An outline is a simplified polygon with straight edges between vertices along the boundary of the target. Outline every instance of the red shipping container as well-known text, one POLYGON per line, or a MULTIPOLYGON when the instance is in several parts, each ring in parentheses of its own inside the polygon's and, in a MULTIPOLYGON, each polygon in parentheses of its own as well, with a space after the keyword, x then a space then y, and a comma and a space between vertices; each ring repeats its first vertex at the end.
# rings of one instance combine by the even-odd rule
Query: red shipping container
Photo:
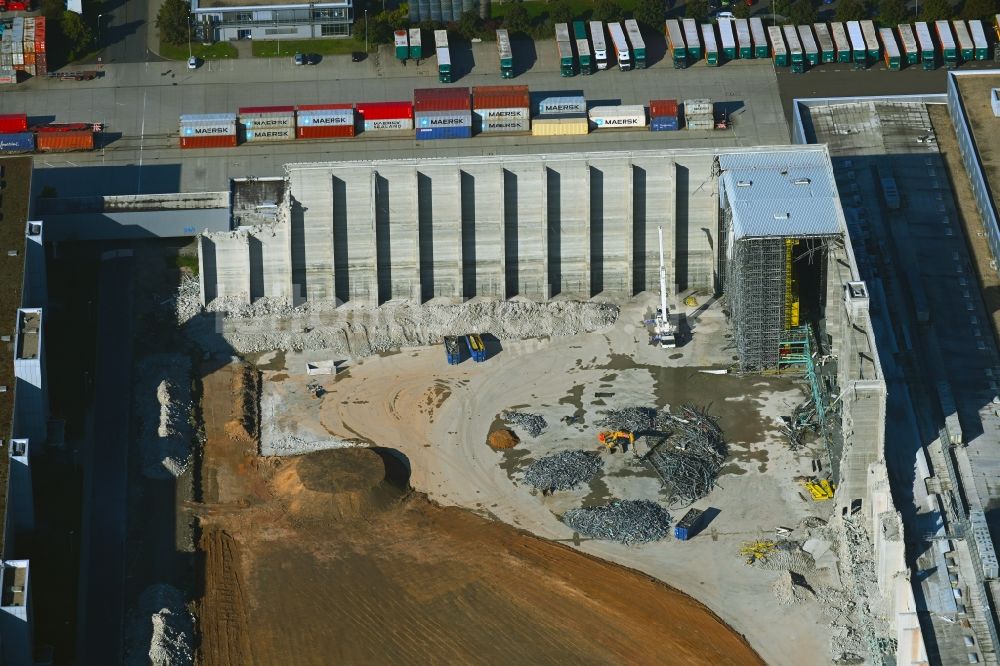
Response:
POLYGON ((208 148, 216 148, 235 147, 237 144, 237 135, 218 135, 191 137, 180 137, 180 148, 185 149, 208 148))
POLYGON ((480 109, 530 108, 530 94, 527 86, 517 85, 510 86, 481 86, 472 88, 473 100, 473 108, 480 109))
POLYGON ((32 126, 32 131, 39 133, 61 133, 70 132, 93 131, 92 125, 88 123, 51 123, 46 125, 32 126))
POLYGON ((340 104, 328 104, 306 105, 299 105, 295 107, 299 111, 337 110, 354 108, 353 104, 342 103, 340 104))
POLYGON ((298 126, 296 138, 301 139, 328 138, 338 138, 351 137, 355 136, 355 128, 352 126, 298 126))
POLYGON ((409 102, 370 102, 368 103, 359 103, 355 105, 356 112, 362 116, 362 120, 368 120, 413 119, 413 105, 409 102))
POLYGON ((414 89, 414 110, 418 112, 459 110, 466 111, 471 110, 470 90, 466 88, 435 88, 431 89, 414 89))
POLYGON ((94 135, 92 131, 73 131, 69 132, 41 133, 36 134, 36 147, 38 151, 47 152, 64 152, 94 149, 94 135))
POLYGON ((677 100, 671 99, 665 99, 661 100, 650 100, 649 107, 650 117, 678 117, 678 105, 677 100))
POLYGON ((9 133, 18 133, 27 131, 28 126, 26 114, 4 114, 0 116, 0 133, 6 134, 9 133))
POLYGON ((294 112, 295 108, 294 106, 272 106, 270 107, 242 107, 238 109, 238 115, 258 114, 267 113, 273 113, 277 114, 294 112))

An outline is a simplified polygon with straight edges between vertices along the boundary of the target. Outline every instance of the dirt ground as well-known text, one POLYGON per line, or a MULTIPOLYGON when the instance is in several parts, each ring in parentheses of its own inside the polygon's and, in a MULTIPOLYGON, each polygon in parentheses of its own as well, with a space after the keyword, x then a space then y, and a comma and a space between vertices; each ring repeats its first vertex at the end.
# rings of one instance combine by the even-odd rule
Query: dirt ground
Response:
POLYGON ((197 606, 201 633, 200 664, 507 663, 663 663, 746 664, 763 663, 745 641, 700 604, 650 578, 454 507, 441 507, 411 489, 406 461, 387 449, 345 449, 284 458, 258 458, 255 443, 232 423, 245 422, 234 398, 233 363, 204 377, 206 440, 201 468, 205 505, 200 509, 204 560, 203 596, 197 606))
MULTIPOLYGON (((691 321, 695 335, 685 346, 667 352, 648 346, 641 303, 628 304, 613 329, 563 338, 506 341, 487 362, 448 366, 440 347, 416 348, 346 363, 335 376, 306 376, 304 358, 291 354, 266 355, 262 404, 262 448, 267 451, 269 441, 296 439, 311 448, 344 445, 350 441, 394 448, 408 457, 412 486, 440 504, 465 508, 544 538, 568 544, 582 552, 644 572, 702 602, 750 642, 768 664, 799 664, 828 653, 831 631, 820 602, 781 607, 771 591, 780 574, 746 567, 737 552, 745 539, 773 538, 778 527, 794 527, 807 518, 829 518, 829 506, 807 500, 799 479, 812 473, 819 453, 814 446, 792 453, 777 429, 778 419, 804 400, 802 383, 783 378, 743 378, 712 373, 733 363, 725 338, 725 318, 718 304, 705 304, 691 321), (602 410, 634 405, 676 406, 687 402, 703 406, 719 418, 731 450, 716 490, 696 506, 715 515, 700 537, 683 543, 670 539, 637 547, 579 537, 558 518, 569 507, 605 502, 610 497, 664 501, 657 477, 635 466, 631 455, 607 456, 603 477, 587 486, 543 497, 521 481, 525 465, 545 454, 566 449, 595 448, 602 410), (521 441, 515 448, 496 452, 485 443, 504 408, 543 414, 550 426, 539 438, 517 431, 521 441), (317 398, 317 384, 327 392, 317 398)), ((813 589, 840 586, 835 567, 803 571, 813 589)))

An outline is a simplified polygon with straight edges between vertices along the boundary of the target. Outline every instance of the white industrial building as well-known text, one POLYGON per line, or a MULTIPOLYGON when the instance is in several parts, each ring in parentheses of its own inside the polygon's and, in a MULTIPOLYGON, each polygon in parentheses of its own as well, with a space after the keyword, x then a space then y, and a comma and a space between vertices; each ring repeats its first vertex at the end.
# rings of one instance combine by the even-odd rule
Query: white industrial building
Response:
POLYGON ((303 3, 297 0, 212 0, 208 2, 192 0, 191 9, 196 24, 197 38, 206 42, 250 39, 257 40, 290 40, 350 36, 353 19, 353 0, 333 0, 311 3, 303 3))

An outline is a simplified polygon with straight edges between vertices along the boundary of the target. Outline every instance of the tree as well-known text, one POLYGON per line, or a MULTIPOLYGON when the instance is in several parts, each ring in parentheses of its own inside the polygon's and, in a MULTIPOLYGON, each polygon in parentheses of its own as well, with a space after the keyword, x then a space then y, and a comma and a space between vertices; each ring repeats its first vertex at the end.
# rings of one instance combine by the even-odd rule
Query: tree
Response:
POLYGON ((946 0, 928 0, 921 6, 920 21, 930 22, 940 20, 946 20, 951 18, 953 13, 951 6, 946 0))
POLYGON ((803 25, 807 26, 817 22, 817 12, 811 0, 795 0, 791 7, 789 17, 793 25, 803 25))
POLYGON ((709 8, 706 0, 690 0, 686 3, 685 10, 685 17, 692 19, 699 23, 707 22, 708 18, 709 8))
POLYGON ((458 23, 458 31, 461 36, 470 40, 478 36, 481 26, 481 21, 477 12, 469 11, 462 14, 458 23))
POLYGON ((843 21, 862 20, 866 18, 868 13, 865 4, 860 0, 840 0, 837 7, 835 16, 837 21, 843 21))
POLYGON ((878 19, 881 26, 884 27, 894 28, 900 24, 908 22, 909 18, 909 13, 907 8, 902 0, 881 0, 878 11, 878 19))
POLYGON ((623 14, 621 9, 617 3, 613 0, 596 0, 594 4, 593 17, 594 20, 605 22, 616 22, 623 20, 623 14))
POLYGON ((997 14, 1000 14, 1000 0, 965 0, 960 17, 965 20, 973 20, 978 19, 989 20, 997 14))
POLYGON ((752 11, 751 7, 745 2, 739 2, 734 6, 733 12, 736 18, 743 19, 747 19, 751 16, 752 11))
POLYGON ((553 0, 549 5, 549 14, 550 20, 554 23, 571 23, 575 17, 575 12, 568 0, 553 0))
POLYGON ((189 4, 184 0, 165 0, 158 12, 156 20, 156 26, 159 31, 161 39, 168 44, 179 45, 187 42, 189 33, 189 4))
POLYGON ((521 3, 517 2, 512 5, 506 14, 503 21, 504 25, 510 33, 527 33, 530 28, 530 18, 527 11, 521 3))
POLYGON ((92 31, 80 15, 70 11, 64 11, 60 22, 61 30, 69 45, 69 59, 71 60, 82 55, 92 46, 94 38, 92 31))
POLYGON ((638 0, 634 12, 634 16, 637 22, 657 31, 662 31, 665 19, 664 5, 662 0, 638 0))
POLYGON ((786 20, 791 16, 791 0, 773 0, 771 5, 773 14, 783 17, 786 20))

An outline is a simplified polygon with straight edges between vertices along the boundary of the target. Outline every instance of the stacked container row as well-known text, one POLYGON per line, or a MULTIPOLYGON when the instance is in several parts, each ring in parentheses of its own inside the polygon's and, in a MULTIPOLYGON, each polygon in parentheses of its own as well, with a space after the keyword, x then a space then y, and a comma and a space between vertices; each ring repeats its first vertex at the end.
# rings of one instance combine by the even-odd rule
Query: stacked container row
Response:
POLYGON ((480 132, 488 134, 496 133, 527 132, 531 129, 530 110, 530 94, 527 86, 485 86, 472 88, 473 112, 480 132))
POLYGON ((679 109, 677 101, 672 99, 666 99, 662 100, 651 100, 649 104, 649 113, 650 119, 649 126, 651 131, 675 131, 679 129, 679 109))
POLYGON ((355 136, 355 115, 353 105, 349 104, 328 104, 326 105, 301 105, 296 108, 296 138, 302 139, 323 138, 339 138, 355 136))
POLYGON ((582 96, 554 96, 541 99, 538 105, 538 114, 531 124, 531 131, 534 136, 576 135, 588 134, 590 126, 588 117, 586 99, 582 96))
POLYGON ((470 98, 470 90, 466 88, 434 88, 414 90, 414 123, 416 130, 416 139, 423 140, 470 138, 472 134, 472 110, 470 98))
POLYGON ((0 38, 0 83, 17 82, 17 72, 23 72, 33 76, 47 74, 46 31, 46 17, 14 17, 8 29, 2 31, 0 38))
POLYGON ((410 130, 414 129, 414 112, 412 103, 404 101, 396 102, 375 102, 359 103, 355 105, 356 112, 359 117, 365 132, 373 132, 410 130))
POLYGON ((236 114, 197 114, 181 115, 179 125, 180 147, 184 149, 203 148, 235 147, 238 141, 237 132, 237 119, 236 114))
POLYGON ((245 133, 245 141, 250 142, 260 142, 292 140, 296 138, 295 110, 294 106, 273 106, 271 107, 246 107, 238 109, 238 118, 240 127, 245 133))
POLYGON ((645 108, 641 105, 615 105, 613 106, 598 106, 591 108, 588 112, 588 117, 592 129, 637 129, 646 127, 646 115, 645 108))
POLYGON ((690 99, 683 102, 684 109, 685 125, 688 130, 711 130, 715 128, 714 109, 714 105, 709 99, 690 99))

